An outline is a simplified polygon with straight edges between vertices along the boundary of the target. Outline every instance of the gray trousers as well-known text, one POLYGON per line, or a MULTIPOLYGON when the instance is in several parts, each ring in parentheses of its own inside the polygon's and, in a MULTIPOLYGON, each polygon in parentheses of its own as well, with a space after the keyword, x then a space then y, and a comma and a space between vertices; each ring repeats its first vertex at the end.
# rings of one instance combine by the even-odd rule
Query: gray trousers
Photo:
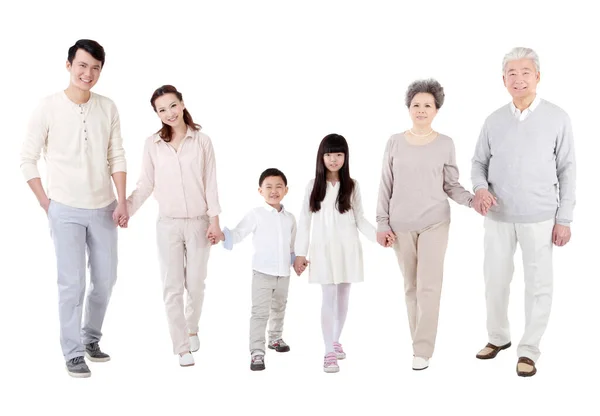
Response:
POLYGON ((275 276, 269 275, 253 270, 252 293, 252 312, 250 322, 250 352, 253 353, 265 352, 265 345, 266 341, 265 333, 270 317, 269 334, 269 341, 274 341, 282 338, 283 327, 283 323, 287 301, 290 276, 275 276))
POLYGON ((112 219, 112 214, 117 205, 116 201, 106 207, 98 209, 85 209, 75 208, 51 201, 48 211, 50 230, 55 248, 57 265, 60 330, 60 341, 65 361, 84 355, 84 344, 101 341, 101 329, 117 273, 117 229, 112 219), (90 270, 90 284, 87 292, 84 323, 82 328, 82 316, 86 283, 86 250, 88 257, 88 266, 90 270))

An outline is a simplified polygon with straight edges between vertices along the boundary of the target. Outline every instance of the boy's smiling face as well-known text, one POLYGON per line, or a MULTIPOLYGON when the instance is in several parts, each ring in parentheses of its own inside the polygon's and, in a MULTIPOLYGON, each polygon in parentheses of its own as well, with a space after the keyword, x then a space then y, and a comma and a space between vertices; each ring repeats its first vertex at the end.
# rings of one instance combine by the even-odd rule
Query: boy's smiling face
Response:
POLYGON ((259 188, 259 192, 264 198, 266 203, 270 205, 278 208, 283 198, 288 192, 288 188, 285 184, 283 179, 279 176, 267 176, 263 181, 259 188))

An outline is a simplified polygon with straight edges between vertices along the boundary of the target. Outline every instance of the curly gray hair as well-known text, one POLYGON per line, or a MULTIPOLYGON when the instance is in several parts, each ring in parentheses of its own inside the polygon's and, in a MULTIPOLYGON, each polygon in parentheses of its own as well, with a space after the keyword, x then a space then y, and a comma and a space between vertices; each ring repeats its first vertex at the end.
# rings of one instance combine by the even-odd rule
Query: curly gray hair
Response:
POLYGON ((436 109, 440 109, 444 102, 445 95, 443 88, 439 82, 434 79, 429 79, 425 80, 417 80, 410 84, 407 90, 405 98, 405 105, 409 108, 412 101, 415 96, 420 93, 427 93, 431 94, 434 98, 436 109))

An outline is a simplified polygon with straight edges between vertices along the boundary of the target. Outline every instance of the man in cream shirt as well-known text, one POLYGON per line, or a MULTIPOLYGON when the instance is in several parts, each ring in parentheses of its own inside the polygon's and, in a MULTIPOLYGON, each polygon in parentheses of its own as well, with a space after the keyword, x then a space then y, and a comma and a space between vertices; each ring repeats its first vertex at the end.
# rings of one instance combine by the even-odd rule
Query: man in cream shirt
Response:
POLYGON ((473 207, 485 216, 484 269, 487 315, 488 344, 476 355, 480 359, 492 359, 501 351, 511 346, 509 323, 507 318, 510 284, 514 269, 513 257, 518 243, 522 251, 525 282, 525 329, 517 349, 517 375, 524 377, 532 376, 537 372, 536 363, 540 355, 539 345, 548 323, 552 301, 553 274, 552 259, 553 245, 563 246, 569 242, 571 234, 570 229, 575 203, 575 155, 571 122, 566 112, 557 106, 537 96, 536 88, 540 78, 539 57, 530 48, 514 48, 505 56, 503 64, 503 78, 505 86, 512 97, 512 102, 498 109, 487 118, 481 131, 472 162, 472 180, 475 193, 473 207), (482 201, 492 195, 496 203, 488 208, 482 201))
POLYGON ((67 89, 43 99, 31 118, 21 152, 21 169, 25 179, 48 216, 51 234, 54 243, 57 263, 60 330, 60 341, 68 373, 74 377, 89 377, 91 373, 85 361, 84 355, 92 361, 107 361, 111 358, 100 350, 101 328, 117 273, 117 225, 127 226, 128 217, 126 201, 126 164, 117 109, 111 100, 90 91, 98 80, 104 65, 105 55, 103 47, 94 40, 78 40, 69 50, 66 68, 70 75, 70 83, 67 89), (86 249, 88 254, 91 282, 86 301, 85 319, 82 326, 82 310, 86 285, 86 249), (37 165, 42 150, 47 166, 47 179, 46 190, 42 185, 37 165), (118 203, 115 199, 111 176, 117 190, 118 203))

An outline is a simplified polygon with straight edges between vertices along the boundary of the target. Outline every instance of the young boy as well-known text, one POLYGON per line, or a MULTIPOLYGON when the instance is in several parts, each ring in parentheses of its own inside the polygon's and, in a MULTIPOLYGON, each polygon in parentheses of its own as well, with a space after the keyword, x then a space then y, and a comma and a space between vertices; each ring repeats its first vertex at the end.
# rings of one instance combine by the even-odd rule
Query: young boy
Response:
POLYGON ((255 371, 265 369, 265 331, 270 317, 268 348, 281 352, 287 352, 291 348, 282 340, 283 322, 287 300, 291 266, 295 257, 293 250, 296 231, 296 222, 294 216, 285 210, 281 202, 288 191, 286 176, 279 169, 269 168, 260 175, 258 192, 264 197, 266 204, 251 210, 233 230, 224 229, 224 247, 230 251, 234 244, 241 242, 248 234, 253 233, 254 254, 253 259, 252 312, 250 322, 250 343, 251 361, 250 370, 255 371))

